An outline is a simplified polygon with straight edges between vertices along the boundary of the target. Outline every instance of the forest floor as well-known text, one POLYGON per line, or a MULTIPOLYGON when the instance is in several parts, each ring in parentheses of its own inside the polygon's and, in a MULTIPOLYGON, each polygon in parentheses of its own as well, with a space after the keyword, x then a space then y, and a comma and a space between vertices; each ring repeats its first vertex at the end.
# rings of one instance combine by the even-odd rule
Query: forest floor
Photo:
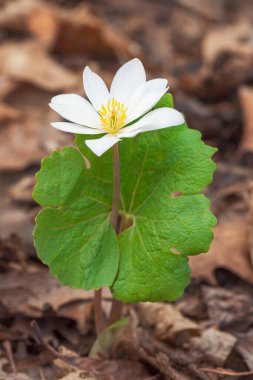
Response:
MULTIPOLYGON (((155 0, 124 1, 102 0, 98 2, 70 0, 53 1, 31 0, 1 0, 0 6, 0 257, 0 380, 75 380, 79 379, 112 380, 186 380, 253 379, 253 93, 253 9, 251 0, 155 0), (210 253, 191 258, 192 280, 183 297, 173 304, 160 303, 125 306, 124 315, 129 316, 128 322, 110 331, 94 347, 95 335, 92 298, 94 293, 62 287, 37 258, 33 245, 32 233, 35 217, 40 209, 31 198, 35 172, 39 170, 41 158, 49 154, 51 150, 73 143, 70 135, 61 133, 50 127, 49 122, 56 117, 47 105, 51 97, 60 93, 83 93, 81 78, 83 67, 88 64, 109 82, 118 66, 127 60, 137 56, 142 60, 151 78, 159 76, 167 77, 178 109, 184 113, 190 127, 201 131, 205 142, 220 149, 214 158, 217 164, 214 182, 205 192, 212 202, 212 209, 218 220, 210 253)), ((110 293, 105 289, 103 305, 106 315, 110 304, 110 293)))

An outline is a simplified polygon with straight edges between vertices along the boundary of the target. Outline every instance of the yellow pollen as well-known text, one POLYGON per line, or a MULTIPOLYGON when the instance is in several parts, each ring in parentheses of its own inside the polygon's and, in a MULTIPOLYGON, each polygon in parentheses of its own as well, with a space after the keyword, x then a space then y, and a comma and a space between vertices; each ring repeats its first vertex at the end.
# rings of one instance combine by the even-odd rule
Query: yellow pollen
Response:
POLYGON ((127 109, 124 105, 124 104, 119 102, 114 98, 113 98, 108 101, 107 105, 102 105, 101 109, 98 111, 100 115, 100 119, 103 126, 103 129, 107 131, 109 133, 115 133, 120 129, 122 128, 126 119, 126 113, 127 109))

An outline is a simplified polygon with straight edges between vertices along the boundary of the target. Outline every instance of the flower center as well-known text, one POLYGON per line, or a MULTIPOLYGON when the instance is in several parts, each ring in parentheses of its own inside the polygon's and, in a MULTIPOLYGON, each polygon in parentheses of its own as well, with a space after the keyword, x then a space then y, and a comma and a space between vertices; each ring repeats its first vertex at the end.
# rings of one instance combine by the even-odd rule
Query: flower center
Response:
POLYGON ((105 130, 109 133, 115 133, 120 129, 122 128, 126 119, 126 113, 127 109, 124 105, 124 104, 119 102, 114 98, 113 98, 108 101, 107 105, 102 105, 101 109, 99 110, 100 118, 104 130, 105 130))

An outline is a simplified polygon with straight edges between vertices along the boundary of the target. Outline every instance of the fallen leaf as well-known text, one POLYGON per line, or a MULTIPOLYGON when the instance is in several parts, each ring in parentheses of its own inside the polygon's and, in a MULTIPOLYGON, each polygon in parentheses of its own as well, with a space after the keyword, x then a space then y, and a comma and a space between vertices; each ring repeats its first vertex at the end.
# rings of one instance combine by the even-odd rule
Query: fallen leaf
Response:
MULTIPOLYGON (((137 56, 141 53, 138 45, 130 40, 118 30, 113 28, 107 21, 95 15, 90 11, 89 7, 81 5, 71 12, 62 10, 59 13, 59 10, 55 12, 54 17, 57 28, 57 33, 51 38, 56 40, 51 44, 54 52, 72 55, 75 54, 88 54, 94 58, 121 58, 125 59, 137 56), (84 38, 84 36, 89 36, 89 38, 84 38)), ((33 31, 42 37, 42 33, 46 34, 39 29, 41 15, 38 13, 33 15, 33 21, 29 21, 33 27, 33 31)), ((47 23, 49 23, 49 17, 47 17, 47 23)))
POLYGON ((16 201, 19 202, 27 204, 34 204, 34 202, 32 198, 32 192, 35 185, 35 179, 33 175, 28 175, 23 177, 22 176, 21 180, 16 183, 10 187, 8 193, 11 198, 16 201))
POLYGON ((141 315, 143 319, 148 325, 154 329, 154 334, 157 338, 161 340, 166 340, 178 344, 189 341, 191 337, 200 335, 200 329, 198 325, 189 319, 185 317, 170 304, 158 303, 150 303, 146 302, 140 304, 140 309, 141 315))
MULTIPOLYGON (((88 380, 101 380, 101 376, 95 375, 90 375, 82 371, 74 371, 76 372, 72 372, 65 376, 60 378, 59 380, 79 380, 83 379, 88 380)), ((103 376, 103 380, 113 380, 113 379, 110 375, 109 377, 103 376)))
POLYGON ((253 370, 253 331, 252 329, 247 333, 237 335, 238 341, 236 345, 236 350, 240 353, 244 360, 250 370, 253 370))
POLYGON ((252 313, 253 309, 253 302, 250 288, 247 292, 245 287, 236 286, 231 289, 223 289, 219 287, 210 287, 204 286, 202 290, 203 297, 206 305, 209 319, 217 326, 223 329, 237 331, 244 331, 252 325, 253 321, 253 317, 252 313))
POLYGON ((214 240, 208 253, 197 256, 190 257, 190 265, 192 269, 192 276, 195 278, 201 279, 211 284, 216 284, 217 282, 215 275, 215 271, 219 268, 224 268, 230 271, 242 279, 252 284, 253 284, 253 271, 248 252, 249 243, 248 240, 248 222, 245 217, 242 216, 236 215, 231 215, 225 218, 220 218, 218 225, 214 229, 214 240))
POLYGON ((49 274, 47 270, 45 269, 34 267, 31 272, 21 271, 10 271, 1 275, 0 291, 1 297, 1 302, 11 315, 12 314, 19 313, 32 318, 41 317, 46 309, 51 308, 55 313, 64 305, 77 300, 87 302, 91 302, 93 298, 93 291, 88 292, 81 290, 71 289, 66 286, 61 286, 57 280, 49 274))
POLYGON ((67 136, 67 134, 60 133, 53 128, 46 122, 44 114, 44 121, 42 121, 42 115, 38 116, 37 121, 34 119, 26 117, 21 121, 10 122, 5 128, 0 128, 0 143, 1 147, 0 154, 0 170, 19 170, 23 169, 29 165, 34 164, 39 162, 43 156, 47 155, 51 150, 59 148, 69 142, 71 136, 67 136), (8 145, 4 142, 8 141, 8 145))
POLYGON ((192 338, 191 341, 192 348, 196 348, 204 353, 205 358, 215 365, 219 366, 223 366, 235 345, 237 340, 234 336, 225 332, 220 331, 212 327, 203 331, 201 337, 192 338))
POLYGON ((42 46, 35 41, 29 40, 24 42, 8 42, 1 45, 0 50, 0 73, 12 79, 19 81, 23 81, 31 83, 48 91, 52 91, 53 92, 69 88, 77 84, 77 76, 69 70, 59 64, 50 57, 42 46))
POLYGON ((240 56, 247 60, 248 59, 253 59, 253 50, 252 46, 251 41, 252 32, 250 23, 246 21, 241 21, 232 25, 219 26, 209 32, 203 41, 202 50, 203 57, 206 63, 211 64, 215 62, 219 58, 221 54, 232 54, 236 56, 240 56))
POLYGON ((239 98, 242 110, 243 116, 243 133, 240 144, 239 148, 241 152, 248 152, 246 151, 252 152, 253 150, 253 95, 253 87, 243 86, 239 89, 239 98))
POLYGON ((19 111, 5 103, 1 102, 0 103, 0 123, 2 123, 15 120, 20 119, 21 115, 23 115, 19 111))

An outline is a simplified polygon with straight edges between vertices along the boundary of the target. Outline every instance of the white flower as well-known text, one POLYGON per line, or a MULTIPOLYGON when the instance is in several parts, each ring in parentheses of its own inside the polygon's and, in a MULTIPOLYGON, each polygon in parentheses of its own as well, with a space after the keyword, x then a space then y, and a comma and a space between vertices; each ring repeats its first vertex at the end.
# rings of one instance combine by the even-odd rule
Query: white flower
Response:
POLYGON ((84 70, 83 75, 84 87, 86 94, 90 102, 78 95, 74 94, 64 94, 53 97, 49 105, 55 111, 71 122, 56 122, 52 123, 53 127, 62 131, 80 134, 105 134, 100 138, 85 141, 87 145, 96 155, 100 156, 123 138, 128 137, 133 137, 142 132, 161 129, 182 124, 184 121, 182 114, 171 108, 162 108, 154 110, 148 113, 168 89, 166 79, 157 79, 146 81, 146 76, 144 68, 139 59, 133 59, 121 67, 117 72, 112 82, 111 87, 109 92, 102 78, 91 70, 87 65, 84 70), (142 116, 143 117, 129 126, 126 125, 142 116))

